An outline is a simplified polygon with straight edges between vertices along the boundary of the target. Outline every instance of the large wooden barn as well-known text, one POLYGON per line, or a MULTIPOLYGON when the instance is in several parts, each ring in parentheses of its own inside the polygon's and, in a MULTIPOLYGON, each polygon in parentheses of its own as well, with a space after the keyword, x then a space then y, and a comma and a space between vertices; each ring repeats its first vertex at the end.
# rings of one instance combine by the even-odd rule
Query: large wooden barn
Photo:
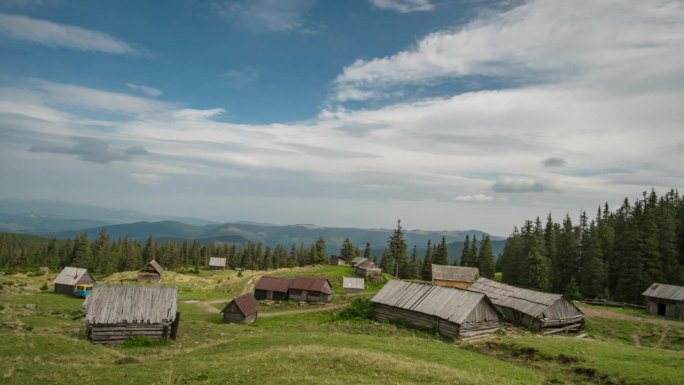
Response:
POLYGON ((86 331, 86 336, 91 342, 99 344, 111 344, 122 343, 134 336, 145 336, 149 338, 164 339, 176 339, 180 317, 177 308, 178 289, 174 287, 159 286, 155 287, 116 285, 96 285, 91 293, 84 302, 86 331))
POLYGON ((222 311, 224 319, 224 323, 253 323, 257 318, 259 308, 259 304, 251 293, 247 293, 240 296, 236 297, 229 303, 226 306, 222 311))
POLYGON ((318 278, 300 277, 292 280, 289 287, 289 299, 294 300, 312 302, 327 302, 332 300, 333 296, 332 286, 326 278, 318 278))
POLYGON ((646 297, 647 307, 647 312, 654 314, 677 319, 684 320, 684 287, 680 286, 656 283, 654 283, 642 294, 646 297))
POLYGON ((225 270, 226 262, 226 258, 214 257, 210 257, 209 264, 209 269, 214 270, 225 270))
POLYGON ((505 318, 512 322, 520 324, 535 330, 543 330, 548 332, 567 331, 578 331, 584 327, 584 314, 570 301, 566 299, 560 294, 546 293, 520 288, 480 277, 469 289, 487 295, 499 309, 505 318))
POLYGON ((290 287, 291 281, 290 279, 284 278, 264 276, 256 283, 254 295, 257 300, 288 300, 288 292, 290 287))
POLYGON ((432 264, 432 282, 434 285, 446 287, 454 287, 464 289, 468 289, 479 277, 479 271, 477 268, 456 266, 442 265, 432 264))
POLYGON ((374 305, 374 315, 376 319, 385 321, 394 320, 401 320, 418 328, 435 331, 444 336, 454 338, 468 338, 493 332, 499 329, 500 325, 499 316, 497 310, 490 300, 483 294, 470 291, 395 280, 390 280, 371 300, 374 305))
POLYGON ((139 271, 138 276, 138 282, 157 282, 161 281, 164 270, 155 260, 151 260, 145 267, 139 271))
POLYGON ((56 278, 54 281, 54 292, 60 294, 74 294, 77 285, 88 284, 94 284, 95 280, 87 269, 75 267, 65 267, 56 278))

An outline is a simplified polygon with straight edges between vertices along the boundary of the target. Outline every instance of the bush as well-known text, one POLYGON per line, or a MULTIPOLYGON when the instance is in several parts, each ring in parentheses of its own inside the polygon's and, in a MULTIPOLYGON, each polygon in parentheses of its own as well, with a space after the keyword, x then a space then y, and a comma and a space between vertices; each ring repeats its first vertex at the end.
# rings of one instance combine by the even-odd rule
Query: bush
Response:
POLYGON ((144 336, 135 336, 131 337, 123 343, 123 347, 142 347, 163 346, 168 345, 169 341, 165 339, 157 339, 151 338, 144 336))
POLYGON ((352 303, 339 313, 340 318, 345 319, 359 318, 366 319, 373 319, 373 303, 369 299, 363 298, 356 298, 352 303))
POLYGON ((46 281, 40 288, 41 291, 47 291, 48 289, 48 284, 46 281))
POLYGON ((127 364, 140 363, 140 362, 137 358, 128 356, 117 360, 115 362, 116 365, 122 365, 127 364))

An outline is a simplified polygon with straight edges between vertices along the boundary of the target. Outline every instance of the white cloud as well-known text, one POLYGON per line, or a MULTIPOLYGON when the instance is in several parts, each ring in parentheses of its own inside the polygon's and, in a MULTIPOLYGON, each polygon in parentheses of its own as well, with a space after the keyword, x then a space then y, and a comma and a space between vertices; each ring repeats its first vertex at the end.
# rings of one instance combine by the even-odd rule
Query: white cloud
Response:
POLYGON ((497 192, 516 193, 539 192, 556 191, 560 189, 552 183, 544 180, 537 180, 527 177, 505 177, 496 181, 492 187, 493 190, 497 192))
POLYGON ((313 0, 290 0, 286 1, 276 0, 253 0, 249 1, 218 1, 211 3, 218 15, 227 19, 238 23, 242 26, 254 32, 287 32, 296 31, 309 32, 312 30, 306 26, 306 22, 307 14, 316 2, 313 0))
POLYGON ((133 173, 129 175, 131 181, 139 184, 148 185, 152 185, 161 183, 165 178, 161 176, 156 174, 142 173, 133 173))
POLYGON ((143 85, 140 85, 132 83, 126 83, 126 86, 131 90, 145 94, 149 96, 158 96, 162 95, 163 92, 159 89, 143 85))
POLYGON ((99 31, 90 30, 70 25, 60 24, 45 20, 31 18, 21 15, 15 15, 0 13, 0 34, 15 39, 55 47, 60 47, 83 51, 103 52, 113 54, 141 54, 141 50, 122 40, 99 31))
POLYGON ((393 11, 401 13, 408 13, 424 11, 433 11, 436 7, 428 0, 370 0, 371 4, 376 7, 380 9, 393 11))
POLYGON ((493 201, 495 198, 492 196, 487 195, 483 194, 476 194, 472 195, 464 195, 455 197, 454 200, 457 201, 472 202, 470 201, 481 202, 486 202, 493 201))

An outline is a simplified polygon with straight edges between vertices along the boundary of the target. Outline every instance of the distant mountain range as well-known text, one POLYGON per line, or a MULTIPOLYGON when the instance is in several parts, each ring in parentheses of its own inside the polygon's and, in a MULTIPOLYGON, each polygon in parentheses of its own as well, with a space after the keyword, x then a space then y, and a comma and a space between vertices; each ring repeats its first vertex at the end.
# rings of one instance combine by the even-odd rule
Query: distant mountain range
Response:
MULTIPOLYGON (((185 218, 161 217, 130 210, 114 210, 93 206, 89 206, 63 202, 0 200, 0 232, 17 232, 41 235, 55 236, 59 238, 73 238, 78 234, 85 232, 92 239, 104 228, 114 240, 126 236, 133 239, 144 241, 150 234, 159 242, 189 240, 198 240, 202 243, 245 244, 250 241, 272 246, 279 244, 289 246, 303 244, 307 246, 314 242, 320 237, 324 237, 330 253, 337 253, 346 237, 363 249, 369 241, 375 255, 381 254, 393 229, 368 229, 323 227, 310 224, 287 225, 283 226, 245 221, 219 224, 195 218, 185 218)), ((405 238, 411 250, 415 244, 422 255, 428 240, 439 243, 443 236, 449 245, 450 260, 460 255, 466 235, 482 239, 486 233, 476 230, 454 231, 434 231, 412 230, 405 232, 405 238)), ((502 252, 506 240, 502 237, 490 236, 495 254, 502 252)))

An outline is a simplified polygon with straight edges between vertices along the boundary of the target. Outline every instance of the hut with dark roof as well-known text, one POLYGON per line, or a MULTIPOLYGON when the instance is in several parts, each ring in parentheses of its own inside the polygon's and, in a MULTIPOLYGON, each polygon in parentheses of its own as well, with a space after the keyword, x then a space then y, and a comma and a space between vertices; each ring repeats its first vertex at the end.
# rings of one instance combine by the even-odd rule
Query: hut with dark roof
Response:
POLYGON ((346 291, 347 294, 354 294, 363 292, 365 288, 365 281, 363 278, 349 277, 343 277, 343 287, 346 291))
POLYGON ((257 300, 288 300, 288 293, 290 286, 291 280, 286 278, 264 276, 256 283, 254 295, 257 300))
POLYGON ((212 270, 225 270, 226 262, 226 258, 214 257, 210 257, 209 264, 209 268, 212 270))
POLYGON ((157 282, 161 281, 164 270, 155 260, 151 260, 145 267, 139 271, 138 276, 138 282, 157 282))
POLYGON ((584 314, 575 305, 560 294, 554 294, 524 289, 480 277, 469 289, 487 295, 498 308, 506 319, 512 322, 520 324, 534 330, 540 330, 550 333, 562 331, 577 331, 582 329, 584 325, 584 314))
POLYGON ((94 284, 95 280, 87 269, 75 267, 65 267, 56 278, 54 281, 54 292, 60 294, 74 294, 77 285, 88 284, 94 284))
POLYGON ((333 265, 338 266, 342 266, 346 265, 347 261, 345 257, 335 255, 331 255, 330 258, 330 264, 333 265))
POLYGON ((374 315, 377 320, 387 321, 394 320, 400 320, 418 328, 437 332, 441 335, 453 338, 469 338, 497 331, 500 326, 499 315, 495 306, 484 294, 464 290, 396 280, 390 280, 371 300, 374 305, 374 315))
POLYGON ((681 320, 684 320, 684 287, 682 286, 654 283, 642 294, 646 297, 647 312, 653 314, 681 320))
POLYGON ((453 266, 432 264, 432 282, 434 285, 446 287, 454 287, 464 289, 468 289, 479 277, 479 271, 477 268, 469 267, 453 266))
POLYGON ((318 278, 300 277, 292 280, 290 284, 288 294, 290 299, 294 300, 312 302, 327 302, 332 300, 333 296, 332 286, 326 278, 318 278))
POLYGON ((224 323, 253 323, 257 318, 259 308, 259 304, 251 293, 249 293, 236 297, 229 303, 226 306, 222 311, 224 319, 224 323))
POLYGON ((176 339, 180 317, 177 308, 178 289, 174 287, 159 286, 153 287, 117 285, 96 285, 91 293, 84 302, 85 315, 86 335, 91 342, 99 344, 111 344, 122 343, 132 337, 141 336, 158 339, 176 339))

